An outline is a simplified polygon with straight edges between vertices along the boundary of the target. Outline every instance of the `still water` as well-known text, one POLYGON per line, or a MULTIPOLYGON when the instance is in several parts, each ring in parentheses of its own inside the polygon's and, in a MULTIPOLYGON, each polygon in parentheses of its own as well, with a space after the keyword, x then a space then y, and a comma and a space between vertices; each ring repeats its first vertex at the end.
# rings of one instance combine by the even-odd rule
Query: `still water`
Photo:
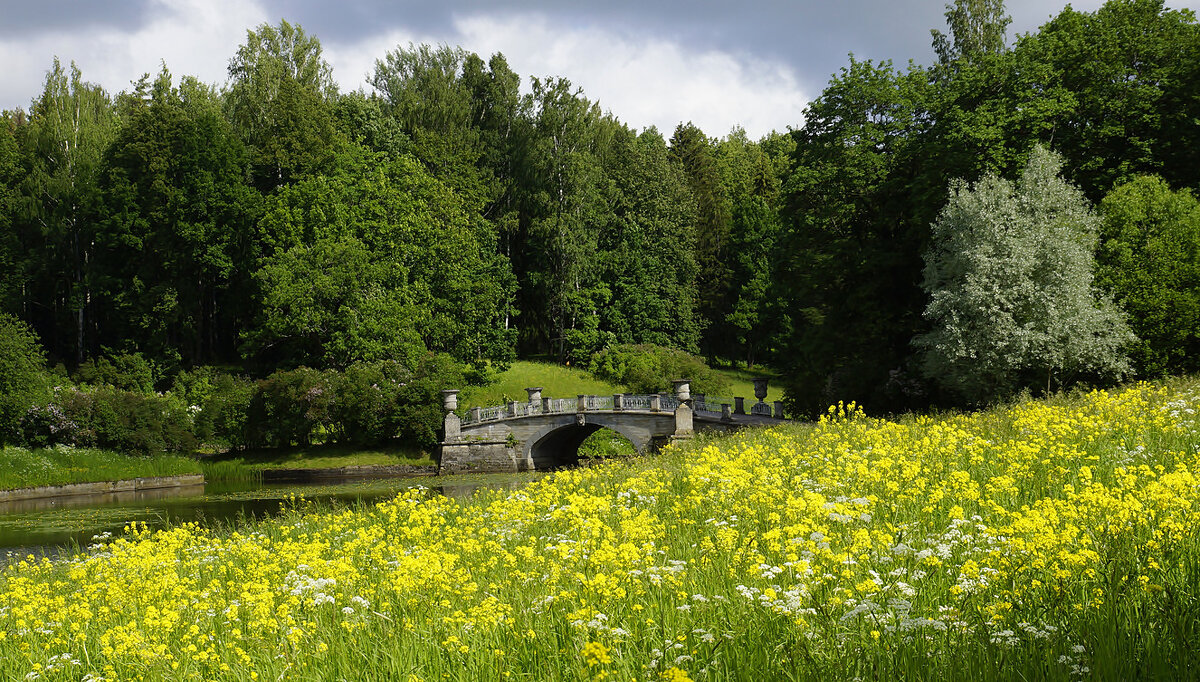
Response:
POLYGON ((297 485, 293 484, 230 484, 212 483, 191 487, 32 500, 0 503, 0 566, 25 556, 55 556, 76 551, 92 543, 92 538, 103 533, 119 535, 130 522, 144 522, 152 528, 161 528, 190 521, 206 526, 234 527, 247 520, 277 515, 289 497, 300 496, 313 501, 343 506, 387 500, 408 488, 421 486, 452 498, 465 499, 481 488, 515 489, 534 479, 538 474, 525 473, 355 480, 351 482, 297 485))

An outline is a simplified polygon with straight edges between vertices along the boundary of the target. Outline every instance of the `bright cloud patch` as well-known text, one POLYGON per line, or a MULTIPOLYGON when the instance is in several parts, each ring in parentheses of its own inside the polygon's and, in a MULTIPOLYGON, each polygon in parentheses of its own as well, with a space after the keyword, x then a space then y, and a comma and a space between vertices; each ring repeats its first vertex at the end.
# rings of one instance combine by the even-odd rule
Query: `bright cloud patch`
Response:
POLYGON ((642 35, 622 34, 599 28, 565 28, 535 16, 503 17, 476 15, 455 20, 462 46, 485 57, 496 51, 503 52, 514 70, 524 76, 563 76, 584 89, 586 95, 623 121, 638 128, 654 125, 667 137, 679 122, 691 121, 710 135, 725 135, 739 124, 753 137, 802 124, 802 110, 809 98, 800 89, 796 75, 784 65, 737 57, 723 52, 691 49, 676 42, 642 35))
POLYGON ((256 4, 236 0, 159 0, 154 17, 134 32, 112 29, 43 33, 24 41, 0 41, 0 63, 5 63, 6 77, 0 80, 0 108, 28 107, 30 100, 40 96, 46 72, 56 54, 65 65, 75 60, 86 81, 97 83, 113 93, 125 90, 144 73, 156 73, 164 62, 175 76, 192 75, 207 83, 224 84, 229 59, 246 37, 246 31, 269 19, 256 4))

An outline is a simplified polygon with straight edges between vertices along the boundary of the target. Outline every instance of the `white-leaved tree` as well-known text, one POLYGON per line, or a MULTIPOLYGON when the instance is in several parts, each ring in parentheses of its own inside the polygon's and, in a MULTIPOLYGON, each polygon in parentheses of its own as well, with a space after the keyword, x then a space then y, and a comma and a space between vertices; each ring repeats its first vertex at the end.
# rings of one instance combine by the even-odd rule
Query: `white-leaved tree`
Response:
POLYGON ((1101 380, 1120 379, 1130 371, 1123 349, 1135 340, 1117 306, 1093 286, 1093 263, 1099 220, 1080 191, 1060 177, 1061 157, 1039 145, 1035 147, 1017 184, 990 174, 972 186, 960 180, 951 183, 949 200, 932 227, 931 245, 925 256, 924 287, 930 298, 924 314, 933 328, 913 341, 922 352, 925 375, 965 402, 977 404, 1007 397, 1024 388, 1049 388, 1080 377, 1101 380))

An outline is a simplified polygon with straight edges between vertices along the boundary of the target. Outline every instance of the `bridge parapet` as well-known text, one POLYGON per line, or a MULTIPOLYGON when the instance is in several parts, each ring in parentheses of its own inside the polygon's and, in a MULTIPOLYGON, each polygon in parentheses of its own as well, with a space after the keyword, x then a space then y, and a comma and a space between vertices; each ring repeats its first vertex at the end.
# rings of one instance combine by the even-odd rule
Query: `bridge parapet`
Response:
MULTIPOLYGON (((659 412, 676 410, 682 402, 668 395, 658 394, 617 394, 612 396, 600 395, 581 395, 576 398, 542 398, 536 402, 510 402, 505 405, 471 408, 461 422, 463 427, 483 422, 498 421, 518 417, 552 414, 568 414, 582 412, 643 411, 659 412)), ((719 412, 721 408, 717 406, 714 411, 719 412)))

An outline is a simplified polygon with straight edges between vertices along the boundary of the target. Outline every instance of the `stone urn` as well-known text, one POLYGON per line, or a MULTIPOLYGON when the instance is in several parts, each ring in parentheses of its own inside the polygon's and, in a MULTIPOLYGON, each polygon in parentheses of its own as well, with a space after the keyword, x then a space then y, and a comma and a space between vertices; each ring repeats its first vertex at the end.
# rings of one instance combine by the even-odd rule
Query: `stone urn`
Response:
POLYGON ((764 378, 753 379, 754 393, 759 402, 764 402, 768 392, 768 379, 764 378))
POLYGON ((459 390, 443 390, 442 392, 444 410, 448 412, 452 412, 456 410, 458 406, 457 397, 459 390))
POLYGON ((686 379, 673 380, 676 398, 681 402, 686 402, 691 399, 690 388, 690 380, 686 379))

